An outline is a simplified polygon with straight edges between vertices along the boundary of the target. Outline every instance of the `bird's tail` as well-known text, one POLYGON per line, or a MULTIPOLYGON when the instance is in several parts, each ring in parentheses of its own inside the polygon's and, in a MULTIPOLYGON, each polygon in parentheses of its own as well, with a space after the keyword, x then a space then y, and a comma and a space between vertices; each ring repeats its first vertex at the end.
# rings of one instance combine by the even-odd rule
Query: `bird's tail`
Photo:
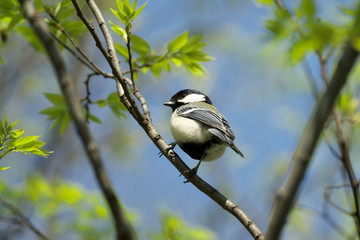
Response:
POLYGON ((229 144, 229 146, 238 154, 242 157, 244 158, 244 155, 243 154, 234 143, 229 144))

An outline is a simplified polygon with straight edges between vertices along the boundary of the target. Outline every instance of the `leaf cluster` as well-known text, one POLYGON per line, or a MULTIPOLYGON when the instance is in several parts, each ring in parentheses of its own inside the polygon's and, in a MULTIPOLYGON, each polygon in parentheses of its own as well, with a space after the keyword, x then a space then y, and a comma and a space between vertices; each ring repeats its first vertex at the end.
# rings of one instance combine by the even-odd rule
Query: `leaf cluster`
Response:
POLYGON ((357 17, 360 13, 360 4, 357 3, 356 10, 350 11, 343 10, 343 13, 352 17, 352 22, 344 24, 334 23, 326 19, 318 17, 317 12, 317 8, 314 0, 302 0, 299 6, 291 10, 283 8, 274 8, 272 17, 265 22, 265 26, 269 31, 267 35, 270 39, 280 42, 286 40, 290 43, 289 52, 291 63, 294 65, 302 61, 305 55, 309 53, 313 53, 325 55, 340 44, 349 39, 352 39, 352 42, 358 42, 359 36, 359 31, 355 26, 354 21, 357 21, 357 17))
MULTIPOLYGON (((6 155, 12 152, 18 152, 27 155, 33 154, 38 155, 43 157, 47 157, 52 152, 46 150, 41 147, 45 145, 45 143, 37 139, 41 136, 21 136, 25 133, 21 128, 13 130, 14 128, 20 120, 14 123, 10 124, 5 115, 4 121, 0 120, 0 160, 6 155)), ((0 167, 0 171, 10 168, 8 167, 0 167)))
MULTIPOLYGON (((39 175, 35 174, 29 176, 25 183, 21 185, 7 185, 4 181, 0 181, 0 190, 12 204, 21 206, 36 210, 38 221, 42 221, 48 230, 48 234, 53 239, 82 239, 86 240, 95 239, 110 239, 114 234, 107 207, 106 206, 97 192, 87 190, 80 185, 63 180, 57 179, 50 181, 39 175)), ((135 214, 125 211, 127 219, 134 222, 136 218, 135 214)), ((0 214, 8 217, 11 213, 4 208, 0 208, 0 214)))
MULTIPOLYGON (((73 6, 71 0, 65 0, 57 2, 52 5, 47 4, 42 6, 40 10, 44 10, 52 18, 47 19, 47 23, 52 27, 51 30, 55 37, 61 41, 65 45, 68 39, 64 32, 68 33, 76 42, 78 37, 82 36, 83 34, 87 32, 87 29, 82 22, 76 18, 76 11, 73 6)), ((62 45, 58 46, 62 49, 62 45)))
MULTIPOLYGON (((66 102, 64 97, 60 94, 50 93, 44 93, 44 94, 49 101, 54 105, 50 107, 43 110, 38 113, 46 115, 48 116, 48 120, 53 120, 53 122, 50 128, 51 129, 52 129, 58 125, 59 125, 59 130, 62 135, 65 131, 69 123, 72 119, 70 112, 70 110, 66 102)), ((97 123, 101 123, 100 119, 98 119, 95 115, 89 114, 88 113, 88 118, 89 120, 97 123)), ((85 111, 83 111, 85 116, 85 111)))
POLYGON ((132 22, 144 8, 146 6, 147 2, 138 9, 136 11, 136 1, 130 6, 129 0, 117 0, 117 4, 118 10, 111 9, 114 15, 125 25, 125 29, 121 26, 109 21, 111 25, 112 30, 120 36, 124 40, 125 46, 115 42, 116 51, 128 61, 129 61, 129 47, 136 55, 131 58, 132 70, 133 68, 137 73, 141 68, 144 75, 149 69, 158 78, 163 70, 170 72, 171 66, 170 61, 179 67, 183 64, 192 74, 199 76, 203 76, 206 72, 204 68, 200 63, 212 60, 214 59, 202 50, 206 44, 201 41, 203 36, 196 35, 189 38, 188 30, 174 39, 167 45, 167 52, 160 54, 153 50, 146 40, 136 35, 130 33, 132 22), (127 44, 131 42, 130 46, 127 44))
POLYGON ((117 118, 124 118, 126 117, 125 112, 127 112, 127 110, 123 103, 121 102, 117 92, 111 92, 106 99, 100 99, 96 101, 97 104, 99 108, 102 108, 108 106, 113 113, 117 118))
POLYGON ((161 233, 155 234, 150 234, 150 239, 157 240, 181 240, 185 239, 198 240, 210 240, 215 239, 215 234, 208 229, 201 228, 192 226, 188 226, 180 217, 174 214, 164 213, 160 215, 161 233))

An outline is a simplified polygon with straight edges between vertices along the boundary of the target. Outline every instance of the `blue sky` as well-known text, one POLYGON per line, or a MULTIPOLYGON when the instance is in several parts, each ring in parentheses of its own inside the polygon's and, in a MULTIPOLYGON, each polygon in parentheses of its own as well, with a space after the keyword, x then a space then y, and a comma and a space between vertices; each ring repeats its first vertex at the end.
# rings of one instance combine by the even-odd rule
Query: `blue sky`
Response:
MULTIPOLYGON (((173 141, 169 128, 170 110, 161 104, 179 90, 186 88, 194 88, 202 91, 210 97, 217 108, 227 119, 237 137, 235 141, 247 158, 243 159, 229 149, 221 159, 215 162, 202 164, 198 174, 205 180, 224 193, 258 223, 261 229, 265 231, 273 196, 283 178, 280 174, 285 172, 313 107, 314 101, 301 66, 290 66, 285 55, 286 47, 273 48, 263 38, 266 31, 262 24, 272 11, 251 1, 185 1, 150 1, 133 26, 133 33, 144 38, 156 49, 161 51, 172 38, 187 30, 192 34, 204 34, 203 40, 208 43, 205 49, 215 60, 204 64, 209 74, 204 79, 194 77, 182 69, 175 69, 169 73, 162 73, 160 80, 149 74, 139 78, 137 85, 148 102, 154 124, 167 142, 173 141)), ((91 124, 108 171, 118 194, 125 206, 139 214, 140 218, 137 227, 146 231, 159 229, 158 212, 165 210, 180 214, 189 224, 208 226, 216 231, 220 239, 231 239, 235 237, 251 238, 237 220, 221 209, 191 184, 185 184, 176 169, 164 158, 158 158, 158 151, 130 115, 125 119, 119 120, 113 116, 109 110, 92 107, 93 113, 103 121, 103 125, 91 124)), ((49 105, 41 92, 59 92, 56 82, 48 65, 38 64, 36 72, 19 78, 1 112, 5 112, 13 122, 21 117, 24 130, 32 134, 42 134, 45 142, 49 135, 50 122, 44 116, 35 114, 49 105), (24 94, 19 96, 16 91, 20 91, 24 94)), ((63 172, 67 179, 80 183, 90 189, 98 189, 73 127, 69 127, 68 131, 58 142, 66 148, 67 152, 56 152, 51 161, 61 161, 66 158, 72 158, 63 172)), ((328 182, 330 171, 321 171, 323 165, 330 161, 335 162, 324 145, 320 145, 299 201, 310 205, 315 208, 322 208, 321 183, 328 182)), ((296 220, 304 220, 303 229, 289 227, 285 236, 296 234, 298 240, 316 230, 322 240, 330 236, 337 240, 339 236, 323 231, 327 225, 319 218, 306 218, 300 214, 296 220)), ((1 177, 21 181, 22 175, 29 171, 23 167, 24 162, 30 165, 32 160, 20 158, 15 161, 6 159, 13 169, 3 172, 1 177)), ((115 83, 97 77, 91 84, 94 99, 106 97, 110 92, 115 91, 115 83)), ((321 10, 322 16, 339 16, 337 1, 327 1, 327 10, 321 10)), ((191 168, 197 164, 178 148, 174 149, 191 168)), ((93 46, 89 52, 99 64, 105 66, 105 61, 98 57, 93 46)), ((308 59, 315 75, 319 81, 315 60, 308 59)), ((84 72, 79 78, 79 87, 85 78, 84 72)), ((73 61, 68 57, 71 71, 73 61)), ((11 56, 15 59, 21 56, 11 56)))

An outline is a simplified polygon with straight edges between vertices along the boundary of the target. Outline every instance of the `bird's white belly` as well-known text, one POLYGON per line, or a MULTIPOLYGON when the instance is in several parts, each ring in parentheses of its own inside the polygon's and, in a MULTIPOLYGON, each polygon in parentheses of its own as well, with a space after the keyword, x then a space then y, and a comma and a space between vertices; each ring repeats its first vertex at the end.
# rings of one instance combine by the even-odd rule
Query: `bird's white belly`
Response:
POLYGON ((203 159, 202 157, 202 161, 207 161, 207 162, 216 160, 220 158, 224 153, 226 149, 227 145, 228 144, 212 144, 211 147, 206 150, 203 159))
POLYGON ((183 143, 187 142, 200 143, 206 142, 212 138, 212 134, 207 130, 208 128, 203 126, 203 124, 195 120, 178 116, 174 117, 178 114, 174 112, 171 118, 171 122, 170 126, 172 134, 174 138, 177 143, 183 143))

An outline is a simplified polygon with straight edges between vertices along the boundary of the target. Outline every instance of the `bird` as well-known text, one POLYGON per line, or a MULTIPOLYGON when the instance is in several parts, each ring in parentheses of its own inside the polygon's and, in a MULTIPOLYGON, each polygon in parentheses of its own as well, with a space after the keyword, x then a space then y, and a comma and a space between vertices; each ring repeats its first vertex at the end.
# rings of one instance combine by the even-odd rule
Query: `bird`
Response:
POLYGON ((242 157, 245 156, 234 143, 235 136, 224 116, 214 107, 210 98, 198 90, 188 89, 184 89, 173 95, 169 101, 162 103, 166 106, 171 107, 173 112, 170 121, 170 129, 175 142, 171 143, 169 148, 172 149, 177 145, 192 158, 199 161, 195 168, 189 170, 190 175, 196 174, 201 162, 203 161, 207 162, 216 160, 224 154, 226 148, 229 147, 242 157))

